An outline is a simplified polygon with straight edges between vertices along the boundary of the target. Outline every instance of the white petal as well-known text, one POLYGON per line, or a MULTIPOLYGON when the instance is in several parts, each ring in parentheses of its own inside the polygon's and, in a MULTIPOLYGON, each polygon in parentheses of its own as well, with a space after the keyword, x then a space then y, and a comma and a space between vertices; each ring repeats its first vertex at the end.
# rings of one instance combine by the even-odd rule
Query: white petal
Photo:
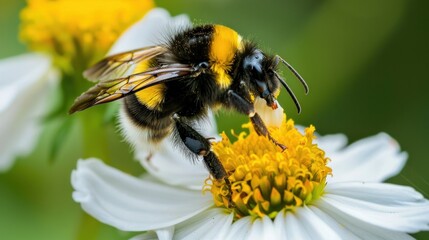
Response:
POLYGON ((171 226, 166 228, 160 229, 159 229, 155 231, 159 240, 169 240, 173 238, 175 228, 173 227, 175 226, 171 226))
POLYGON ((173 237, 175 228, 173 227, 175 226, 171 226, 169 227, 160 229, 153 231, 149 231, 145 233, 137 235, 130 239, 131 240, 171 240, 173 237))
MULTIPOLYGON (((148 171, 151 175, 155 176, 161 180, 172 185, 179 185, 200 190, 209 174, 203 163, 202 158, 194 163, 185 152, 184 146, 178 146, 177 140, 173 136, 169 136, 156 146, 149 144, 148 141, 147 131, 136 125, 127 117, 122 108, 120 115, 120 122, 123 134, 128 142, 132 144, 135 150, 135 156, 148 171)), ((202 119, 195 123, 195 129, 207 138, 214 137, 218 137, 215 120, 212 111, 208 111, 208 119, 202 119)))
MULTIPOLYGON (((285 227, 286 239, 295 240, 293 239, 308 240, 306 239, 311 240, 310 235, 307 233, 305 228, 298 218, 293 214, 291 213, 286 213, 284 222, 286 223, 285 227)), ((278 229, 278 227, 275 228, 278 229)))
POLYGON ((359 239, 329 216, 313 206, 298 208, 295 213, 289 212, 286 215, 295 215, 287 217, 290 219, 286 220, 285 212, 280 212, 276 217, 274 221, 274 225, 277 236, 277 239, 324 239, 328 240, 339 239, 359 239), (296 228, 293 233, 286 231, 292 231, 286 229, 291 229, 296 228), (292 224, 292 226, 287 226, 288 224, 292 224), (299 233, 298 231, 303 231, 303 233, 299 233))
POLYGON ((337 183, 327 185, 325 195, 314 204, 324 211, 335 218, 347 219, 349 221, 365 226, 370 225, 374 230, 381 229, 399 232, 405 232, 412 233, 424 230, 429 230, 429 201, 423 198, 423 196, 410 187, 405 187, 391 184, 375 183, 337 183))
POLYGON ((306 229, 306 231, 311 237, 311 239, 324 239, 328 240, 341 239, 360 239, 352 233, 346 230, 341 226, 334 220, 315 207, 303 207, 297 210, 296 215, 306 229))
POLYGON ((169 184, 183 186, 197 190, 201 190, 205 180, 209 175, 208 171, 204 166, 202 159, 193 163, 184 153, 182 149, 178 149, 177 145, 171 137, 167 137, 161 144, 158 150, 154 152, 151 158, 146 157, 148 154, 144 152, 136 150, 136 157, 150 174, 169 184))
POLYGON ((75 190, 73 197, 75 201, 81 203, 82 208, 91 215, 100 221, 125 231, 142 231, 159 229, 171 226, 190 218, 210 207, 213 203, 211 195, 207 194, 203 195, 201 191, 196 191, 165 185, 160 183, 133 177, 106 165, 99 160, 95 159, 90 159, 85 161, 79 160, 77 168, 72 174, 72 184, 75 190))
POLYGON ((347 144, 347 137, 343 134, 329 134, 331 135, 317 136, 315 143, 317 143, 319 147, 325 151, 326 155, 327 156, 331 156, 337 152, 338 151, 342 150, 347 144))
POLYGON ((261 97, 256 97, 254 103, 255 110, 260 116, 264 122, 267 126, 278 127, 280 127, 281 124, 283 119, 284 110, 277 101, 278 108, 274 110, 270 107, 267 106, 265 99, 259 98, 261 97))
POLYGON ((248 239, 248 235, 251 228, 252 222, 252 218, 248 216, 246 216, 234 222, 228 234, 225 238, 227 240, 243 240, 248 239))
POLYGON ((42 116, 48 111, 51 105, 49 101, 58 80, 58 76, 57 72, 51 70, 51 63, 50 59, 43 55, 37 54, 25 54, 0 61, 0 94, 3 98, 0 102, 0 171, 9 169, 16 157, 28 154, 35 145, 41 129, 40 121, 42 116))
POLYGON ((369 201, 377 203, 393 205, 399 205, 410 202, 418 202, 424 200, 424 198, 421 194, 410 187, 386 183, 376 183, 354 182, 346 182, 342 183, 332 183, 328 184, 325 188, 325 193, 328 193, 366 201, 369 201))
POLYGON ((277 237, 275 232, 274 225, 272 220, 266 216, 265 215, 262 219, 260 218, 255 219, 251 225, 249 235, 247 239, 255 240, 264 239, 278 239, 278 235, 277 237))
POLYGON ((380 228, 364 222, 360 222, 349 218, 341 218, 341 214, 335 213, 330 215, 321 210, 315 206, 311 206, 311 210, 317 215, 328 225, 332 228, 334 228, 338 235, 340 235, 342 239, 380 239, 391 240, 396 239, 400 240, 407 239, 413 239, 407 234, 388 230, 380 228))
POLYGON ((394 231, 379 227, 365 221, 362 221, 358 219, 354 218, 335 209, 330 209, 330 207, 323 206, 323 204, 317 204, 321 209, 321 210, 329 215, 333 218, 345 228, 361 239, 385 239, 387 240, 396 239, 400 240, 405 239, 413 239, 407 234, 402 232, 394 231))
POLYGON ((286 226, 286 220, 285 216, 284 211, 281 211, 276 217, 274 220, 274 231, 276 232, 276 236, 277 234, 279 240, 285 240, 287 239, 286 226))
POLYGON ((115 43, 110 50, 108 55, 110 55, 143 47, 155 45, 165 42, 164 36, 172 31, 186 27, 191 25, 189 18, 185 15, 180 15, 173 17, 165 10, 161 8, 155 8, 147 13, 141 20, 133 25, 121 35, 121 36, 115 43))
POLYGON ((157 236, 156 232, 152 231, 147 231, 149 232, 146 232, 142 234, 137 235, 129 239, 132 240, 158 240, 158 236, 157 236))
POLYGON ((315 206, 311 206, 307 208, 309 212, 307 216, 312 218, 310 219, 315 219, 317 215, 318 221, 311 221, 312 228, 318 228, 318 230, 325 229, 329 231, 329 235, 322 233, 325 239, 333 239, 334 236, 340 239, 346 239, 350 240, 357 239, 361 239, 351 231, 344 227, 342 222, 338 222, 327 214, 315 206))
POLYGON ((328 182, 361 181, 374 182, 381 182, 399 173, 403 167, 408 156, 406 152, 401 152, 398 143, 388 135, 384 133, 380 133, 380 134, 357 141, 344 149, 336 152, 331 152, 327 157, 331 158, 330 166, 333 171, 333 177, 328 179, 328 182))
POLYGON ((226 234, 228 233, 231 227, 233 219, 233 214, 228 212, 224 209, 218 208, 214 208, 206 211, 177 225, 176 227, 174 239, 224 239, 226 234))

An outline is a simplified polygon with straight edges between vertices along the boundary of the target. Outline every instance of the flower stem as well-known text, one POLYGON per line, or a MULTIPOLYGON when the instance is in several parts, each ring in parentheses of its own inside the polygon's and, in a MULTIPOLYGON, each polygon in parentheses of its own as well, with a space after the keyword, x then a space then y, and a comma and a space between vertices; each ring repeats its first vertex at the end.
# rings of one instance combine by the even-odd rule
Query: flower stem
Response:
MULTIPOLYGON (((106 110, 104 106, 98 106, 75 114, 73 115, 80 124, 82 133, 81 134, 81 142, 75 144, 78 146, 82 145, 82 158, 97 158, 107 163, 111 163, 111 153, 109 143, 108 129, 109 125, 105 122, 104 117, 106 110)), ((93 84, 84 79, 80 74, 70 74, 64 73, 62 84, 63 100, 63 108, 67 109, 73 105, 74 99, 89 88, 93 84)), ((82 211, 80 222, 75 236, 77 240, 97 239, 100 233, 101 223, 88 214, 82 211)), ((80 73, 87 67, 78 65, 75 71, 80 73)))
POLYGON ((86 158, 90 157, 94 157, 98 158, 107 163, 111 162, 110 151, 108 140, 107 126, 104 124, 103 115, 104 111, 99 111, 100 109, 89 109, 81 113, 81 120, 83 140, 83 157, 86 158))
MULTIPOLYGON (((82 128, 83 152, 83 158, 96 157, 107 163, 111 162, 110 147, 109 149, 107 126, 103 121, 104 109, 97 108, 99 109, 89 109, 80 113, 80 120, 82 128)), ((96 239, 100 232, 101 223, 86 213, 82 211, 82 214, 76 238, 77 240, 96 239)))

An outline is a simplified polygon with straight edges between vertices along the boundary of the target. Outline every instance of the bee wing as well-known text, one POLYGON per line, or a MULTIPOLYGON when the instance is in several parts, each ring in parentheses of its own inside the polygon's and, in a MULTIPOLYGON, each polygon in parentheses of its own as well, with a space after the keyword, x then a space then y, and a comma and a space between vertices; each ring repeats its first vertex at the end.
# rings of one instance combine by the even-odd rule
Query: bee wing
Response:
POLYGON ((152 68, 147 71, 130 75, 126 77, 109 80, 101 81, 77 98, 69 111, 70 114, 77 111, 81 111, 92 106, 113 101, 134 93, 154 85, 166 82, 178 80, 189 77, 199 73, 195 68, 189 65, 181 64, 171 64, 160 67, 152 68))
POLYGON ((93 82, 106 80, 118 78, 128 75, 128 70, 129 70, 138 63, 147 60, 151 59, 157 56, 166 52, 168 50, 164 47, 160 46, 151 46, 134 50, 117 54, 107 57, 94 65, 88 69, 83 73, 84 77, 93 82))

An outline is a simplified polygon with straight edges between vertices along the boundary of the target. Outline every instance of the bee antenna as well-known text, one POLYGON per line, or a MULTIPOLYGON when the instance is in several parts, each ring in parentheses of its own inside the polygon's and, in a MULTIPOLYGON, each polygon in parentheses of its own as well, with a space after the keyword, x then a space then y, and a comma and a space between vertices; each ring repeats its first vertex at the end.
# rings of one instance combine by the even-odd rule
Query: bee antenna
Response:
POLYGON ((300 113, 301 111, 301 107, 297 98, 293 92, 284 80, 279 76, 277 72, 274 71, 275 76, 276 76, 281 83, 286 89, 288 93, 292 99, 295 104, 297 108, 297 112, 300 113))
POLYGON ((309 88, 306 82, 294 68, 287 62, 284 59, 277 55, 276 57, 284 64, 288 67, 288 68, 298 79, 302 84, 305 90, 305 94, 308 94, 309 90, 309 88))

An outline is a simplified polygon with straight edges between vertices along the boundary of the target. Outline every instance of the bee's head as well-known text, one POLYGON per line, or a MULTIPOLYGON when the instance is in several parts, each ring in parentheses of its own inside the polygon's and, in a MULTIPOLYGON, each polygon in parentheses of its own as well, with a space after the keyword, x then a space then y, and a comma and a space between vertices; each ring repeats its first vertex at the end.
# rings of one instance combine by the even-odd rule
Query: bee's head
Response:
POLYGON ((275 76, 275 69, 277 64, 274 63, 274 58, 265 55, 262 51, 256 49, 246 56, 243 61, 243 68, 248 78, 250 91, 255 95, 266 100, 267 105, 273 109, 278 108, 276 98, 279 92, 280 83, 279 79, 275 76))
POLYGON ((297 99, 289 87, 276 71, 279 62, 283 63, 291 70, 304 86, 306 93, 308 93, 308 86, 302 77, 284 60, 278 56, 268 56, 258 49, 254 49, 246 55, 242 63, 245 74, 249 83, 249 87, 253 94, 266 100, 267 105, 273 109, 278 108, 276 98, 279 93, 280 83, 284 86, 294 102, 299 113, 301 109, 297 99))

